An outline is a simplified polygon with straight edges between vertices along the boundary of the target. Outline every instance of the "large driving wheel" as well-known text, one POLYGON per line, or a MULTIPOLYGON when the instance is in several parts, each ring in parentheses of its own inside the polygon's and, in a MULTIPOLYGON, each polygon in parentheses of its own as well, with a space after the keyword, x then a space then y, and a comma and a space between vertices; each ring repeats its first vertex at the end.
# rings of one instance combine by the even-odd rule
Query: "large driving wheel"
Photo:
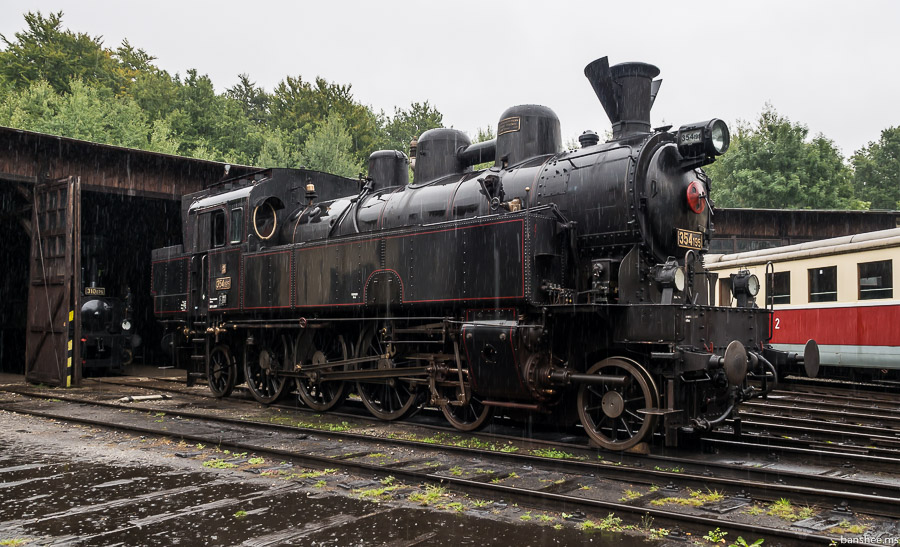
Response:
POLYGON ((658 393, 651 378, 644 368, 635 362, 625 358, 613 357, 604 360, 596 364, 588 370, 588 374, 623 376, 627 379, 623 385, 605 384, 582 384, 579 389, 577 399, 578 411, 581 422, 589 436, 603 448, 620 451, 629 449, 646 439, 652 434, 656 424, 656 416, 638 412, 642 409, 656 408, 658 404, 658 393))
MULTIPOLYGON (((347 360, 348 350, 344 337, 326 329, 316 329, 302 333, 297 340, 297 361, 303 366, 318 366, 333 361, 347 360)), ((328 371, 343 370, 344 366, 339 366, 313 370, 296 381, 299 395, 303 402, 312 409, 322 412, 327 411, 341 404, 347 396, 347 389, 345 381, 322 381, 321 374, 328 371)))
MULTIPOLYGON (((357 382, 357 391, 364 404, 373 415, 383 420, 396 420, 405 416, 414 409, 417 398, 417 394, 414 388, 407 382, 398 378, 387 378, 362 381, 357 382)), ((380 337, 376 327, 364 331, 360 338, 356 354, 358 356, 378 356, 377 360, 359 364, 359 370, 377 369, 382 370, 400 368, 405 364, 395 359, 388 347, 380 337)))
POLYGON ((292 356, 293 344, 287 335, 278 335, 274 340, 264 343, 255 351, 249 348, 245 354, 244 368, 247 384, 253 397, 259 402, 265 404, 270 404, 274 402, 283 394, 286 383, 284 376, 278 373, 292 363, 292 356))
POLYGON ((236 364, 228 346, 220 344, 216 346, 211 350, 207 364, 207 379, 210 390, 214 396, 218 398, 225 397, 231 394, 236 384, 236 379, 238 372, 236 364))

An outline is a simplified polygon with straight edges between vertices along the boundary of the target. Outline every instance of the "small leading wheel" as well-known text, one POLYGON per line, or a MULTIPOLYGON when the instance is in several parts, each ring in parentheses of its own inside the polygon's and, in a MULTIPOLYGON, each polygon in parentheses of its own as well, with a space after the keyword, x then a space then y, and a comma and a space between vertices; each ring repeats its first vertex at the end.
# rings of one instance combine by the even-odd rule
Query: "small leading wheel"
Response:
MULTIPOLYGON (((368 410, 377 418, 390 421, 402 418, 409 414, 414 408, 418 397, 415 389, 407 382, 397 377, 392 378, 364 380, 357 382, 357 391, 368 410)), ((402 367, 403 363, 395 360, 387 344, 382 341, 375 327, 367 330, 361 335, 356 354, 360 357, 369 356, 378 356, 377 360, 360 364, 358 370, 362 371, 375 369, 380 370, 396 369, 402 367)))
MULTIPOLYGON (((319 366, 332 361, 346 360, 348 356, 348 350, 344 337, 324 329, 316 329, 315 332, 308 331, 300 335, 297 340, 297 362, 304 366, 319 366)), ((343 370, 344 366, 339 366, 320 369, 313 369, 309 374, 297 379, 296 383, 300 398, 308 406, 314 410, 321 412, 327 411, 341 404, 346 398, 348 390, 345 381, 323 381, 319 378, 322 372, 343 370)))
POLYGON ((579 417, 588 435, 602 447, 611 450, 622 451, 633 447, 650 436, 655 428, 657 416, 639 413, 641 409, 654 408, 658 406, 658 393, 651 378, 644 368, 635 362, 624 358, 614 357, 603 360, 587 370, 588 374, 624 376, 626 380, 624 385, 606 384, 583 384, 579 387, 577 401, 579 417))
POLYGON ((214 396, 218 398, 225 397, 231 394, 236 383, 236 379, 238 372, 237 368, 228 346, 220 344, 216 346, 211 350, 207 364, 207 377, 210 390, 214 396))
MULTIPOLYGON (((448 403, 441 405, 441 409, 446 419, 457 429, 463 431, 474 431, 479 429, 485 425, 493 416, 493 407, 484 405, 481 398, 471 392, 471 387, 467 387, 469 394, 469 400, 461 405, 455 405, 448 403)), ((452 401, 458 401, 461 391, 458 386, 454 389, 445 389, 441 391, 452 401)))
POLYGON ((247 384, 253 397, 259 402, 265 404, 270 404, 274 402, 283 394, 286 383, 283 375, 277 373, 291 364, 293 345, 286 335, 278 335, 274 344, 263 344, 256 353, 248 348, 245 354, 244 368, 247 384))

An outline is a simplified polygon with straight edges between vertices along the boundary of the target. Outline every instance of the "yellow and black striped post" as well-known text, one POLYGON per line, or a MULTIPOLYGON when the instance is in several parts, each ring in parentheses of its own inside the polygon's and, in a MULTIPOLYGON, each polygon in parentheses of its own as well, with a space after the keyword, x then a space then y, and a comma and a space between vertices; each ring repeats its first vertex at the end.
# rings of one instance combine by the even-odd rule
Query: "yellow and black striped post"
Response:
POLYGON ((74 324, 74 311, 70 310, 68 317, 67 355, 66 380, 66 387, 72 387, 73 369, 73 346, 74 324))

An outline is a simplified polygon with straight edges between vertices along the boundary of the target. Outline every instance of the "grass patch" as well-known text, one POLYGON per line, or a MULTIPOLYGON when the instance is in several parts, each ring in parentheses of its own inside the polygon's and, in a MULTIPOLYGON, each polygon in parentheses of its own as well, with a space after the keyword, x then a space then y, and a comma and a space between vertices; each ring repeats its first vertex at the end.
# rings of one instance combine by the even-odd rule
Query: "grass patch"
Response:
POLYGON ((378 501, 386 501, 391 499, 392 495, 391 493, 399 488, 399 486, 385 486, 387 487, 368 489, 362 490, 364 489, 355 490, 354 493, 358 495, 362 499, 370 499, 378 501))
POLYGON ((31 539, 23 538, 12 538, 10 539, 0 540, 0 546, 7 547, 16 547, 24 545, 31 542, 31 539))
POLYGON ((622 529, 621 522, 622 524, 621 518, 617 517, 611 512, 609 515, 599 522, 588 520, 583 521, 580 526, 581 530, 588 532, 593 532, 598 530, 603 531, 618 531, 622 529))
POLYGON ((265 459, 261 457, 253 457, 255 458, 250 458, 247 463, 251 465, 258 465, 265 464, 265 459))
POLYGON ((624 495, 618 500, 621 502, 626 502, 634 500, 639 498, 643 495, 641 493, 633 490, 626 489, 623 493, 624 495))
POLYGON ((427 506, 432 505, 443 497, 447 495, 446 488, 432 485, 428 485, 424 492, 415 492, 409 495, 408 500, 414 502, 421 504, 419 505, 427 506))
POLYGON ((794 506, 788 498, 781 498, 769 505, 766 514, 780 518, 791 522, 800 520, 804 520, 815 515, 815 509, 808 506, 800 507, 794 506))
POLYGON ((234 518, 239 520, 244 518, 247 516, 247 512, 243 510, 236 511, 233 515, 234 518))
POLYGON ((203 467, 219 469, 225 469, 234 468, 238 466, 234 464, 220 459, 214 459, 202 463, 203 467))
POLYGON ((536 449, 529 451, 532 455, 546 458, 555 459, 577 459, 575 455, 562 451, 556 449, 548 448, 543 449, 536 449))

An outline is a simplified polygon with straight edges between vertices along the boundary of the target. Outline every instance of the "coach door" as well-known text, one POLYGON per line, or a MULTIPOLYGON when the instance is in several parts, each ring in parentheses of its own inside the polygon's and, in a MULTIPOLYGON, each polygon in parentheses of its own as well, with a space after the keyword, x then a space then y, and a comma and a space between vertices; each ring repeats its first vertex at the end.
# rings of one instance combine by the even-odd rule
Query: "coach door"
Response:
POLYGON ((80 382, 79 352, 80 324, 80 312, 77 308, 78 300, 78 274, 80 267, 80 177, 69 177, 60 180, 35 184, 34 193, 26 339, 25 377, 27 381, 59 386, 70 386, 80 382))

